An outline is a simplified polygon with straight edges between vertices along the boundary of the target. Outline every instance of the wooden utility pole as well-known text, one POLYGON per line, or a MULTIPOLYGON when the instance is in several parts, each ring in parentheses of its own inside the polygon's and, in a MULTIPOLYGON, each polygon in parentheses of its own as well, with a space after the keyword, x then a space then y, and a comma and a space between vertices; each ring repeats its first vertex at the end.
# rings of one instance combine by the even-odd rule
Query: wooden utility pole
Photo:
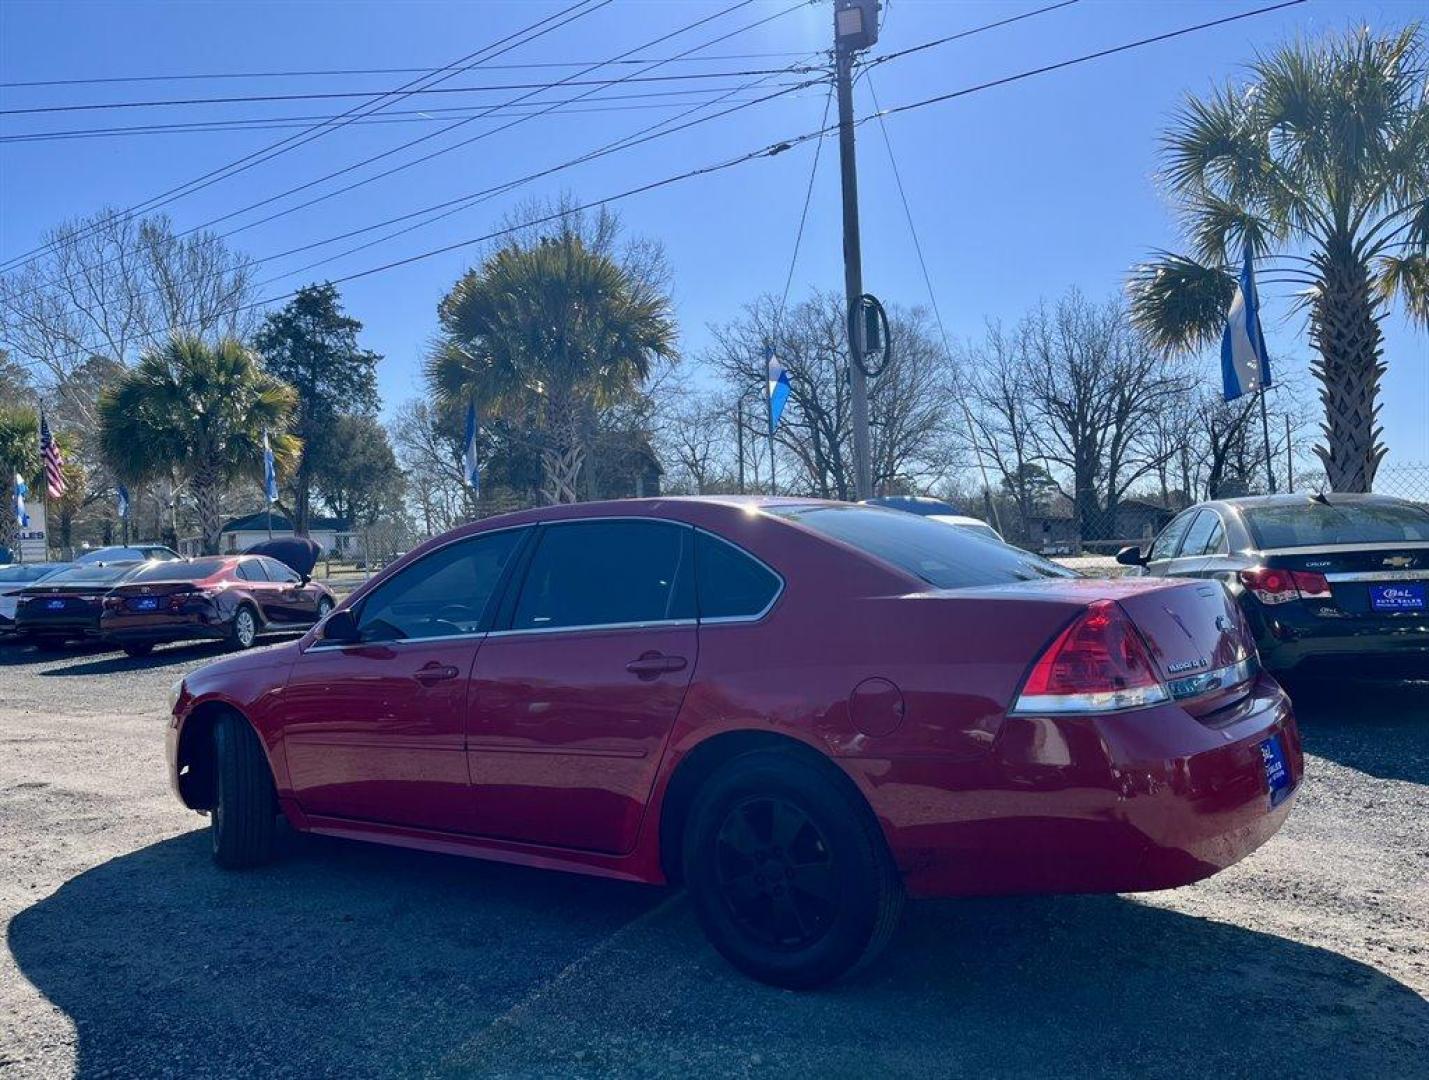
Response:
POLYGON ((845 281, 856 498, 862 500, 872 496, 871 456, 867 383, 863 360, 862 277, 852 87, 852 68, 856 52, 872 45, 877 39, 877 0, 835 0, 836 86, 839 116, 839 135, 845 281))

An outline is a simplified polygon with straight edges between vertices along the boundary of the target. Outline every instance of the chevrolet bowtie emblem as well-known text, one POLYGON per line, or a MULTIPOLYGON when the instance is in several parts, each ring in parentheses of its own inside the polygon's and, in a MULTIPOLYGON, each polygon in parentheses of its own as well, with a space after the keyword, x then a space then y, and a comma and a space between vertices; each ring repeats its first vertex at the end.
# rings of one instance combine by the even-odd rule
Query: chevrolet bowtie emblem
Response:
POLYGON ((1412 557, 1408 556, 1390 556, 1383 560, 1383 565, 1398 568, 1405 568, 1411 566, 1414 561, 1412 557))

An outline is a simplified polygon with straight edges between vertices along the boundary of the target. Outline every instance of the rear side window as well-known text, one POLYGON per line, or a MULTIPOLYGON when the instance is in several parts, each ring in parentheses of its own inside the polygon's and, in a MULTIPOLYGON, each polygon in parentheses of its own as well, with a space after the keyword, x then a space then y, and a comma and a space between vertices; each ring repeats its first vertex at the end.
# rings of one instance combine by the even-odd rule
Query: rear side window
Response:
POLYGON ((1019 581, 1076 576, 1072 572, 1037 555, 947 525, 903 512, 851 506, 797 506, 770 511, 884 560, 941 589, 1001 584, 1019 581))
POLYGON ((241 580, 259 582, 269 580, 263 570, 260 560, 245 560, 237 565, 237 575, 241 580))
POLYGON ((669 522, 623 520, 582 522, 545 526, 528 569, 511 626, 517 630, 649 623, 694 618, 690 528, 669 522))
POLYGON ((699 531, 695 537, 696 576, 699 617, 704 620, 753 617, 762 614, 779 592, 782 582, 771 570, 734 545, 699 531))
POLYGON ((447 637, 480 631, 486 610, 507 563, 525 531, 510 529, 482 535, 450 543, 407 567, 374 589, 362 603, 358 621, 361 638, 368 641, 447 637))
POLYGON ((1163 560, 1175 557, 1194 518, 1198 516, 1198 512, 1187 512, 1177 517, 1162 531, 1153 544, 1147 561, 1163 560))
POLYGON ((1245 507, 1242 513, 1258 548, 1263 550, 1289 547, 1429 541, 1429 510, 1408 503, 1366 503, 1326 504, 1307 499, 1304 503, 1245 507))

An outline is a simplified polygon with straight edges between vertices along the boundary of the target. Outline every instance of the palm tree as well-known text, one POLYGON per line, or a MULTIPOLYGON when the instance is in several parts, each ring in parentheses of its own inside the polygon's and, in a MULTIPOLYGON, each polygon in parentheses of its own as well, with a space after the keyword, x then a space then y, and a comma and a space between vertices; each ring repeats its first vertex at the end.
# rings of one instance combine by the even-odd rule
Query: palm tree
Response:
POLYGON ((297 401, 295 390, 268 373, 239 341, 229 338, 210 345, 199 338, 176 336, 165 346, 151 350, 99 398, 100 442, 105 459, 118 477, 133 485, 166 477, 187 486, 194 499, 206 554, 217 553, 221 523, 219 499, 226 486, 242 478, 260 482, 263 474, 263 436, 268 431, 279 473, 289 472, 297 462, 302 443, 287 432, 297 401))
POLYGON ((471 400, 486 414, 498 413, 531 429, 542 456, 544 493, 550 502, 576 502, 578 480, 595 425, 596 410, 628 400, 648 377, 656 358, 676 359, 676 330, 668 297, 655 285, 604 252, 588 246, 575 229, 565 228, 558 236, 505 247, 460 279, 439 306, 442 337, 426 364, 429 385, 442 407, 464 411, 471 400))
POLYGON ((1302 285, 1323 409, 1323 444, 1315 447, 1334 491, 1369 491, 1386 448, 1379 439, 1377 392, 1386 365, 1380 324, 1397 296, 1414 323, 1429 327, 1429 110, 1424 43, 1416 24, 1394 34, 1376 35, 1364 29, 1316 46, 1297 42, 1253 63, 1249 82, 1188 100, 1165 138, 1166 177, 1193 255, 1161 253, 1157 260, 1134 270, 1131 284, 1133 317, 1157 345, 1187 351, 1217 340, 1231 299, 1235 268, 1227 265, 1245 244, 1276 267, 1267 279, 1302 285))

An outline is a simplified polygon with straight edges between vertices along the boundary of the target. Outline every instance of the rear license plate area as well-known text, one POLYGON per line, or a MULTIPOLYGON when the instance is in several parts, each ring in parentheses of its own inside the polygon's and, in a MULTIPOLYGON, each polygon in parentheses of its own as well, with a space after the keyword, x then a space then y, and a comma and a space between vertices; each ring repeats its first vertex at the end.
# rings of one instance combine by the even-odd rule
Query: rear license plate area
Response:
POLYGON ((49 610, 63 610, 66 606, 66 602, 64 599, 56 598, 47 601, 45 606, 49 610))
POLYGON ((1370 598, 1371 608, 1377 612, 1414 612, 1426 610, 1426 585, 1422 583, 1395 583, 1397 584, 1370 585, 1370 598))
POLYGON ((1291 775, 1280 737, 1274 736, 1260 743, 1259 748, 1264 772, 1269 790, 1270 804, 1272 808, 1278 806, 1290 793, 1293 787, 1291 775))
POLYGON ((138 611, 152 611, 157 609, 159 600, 155 597, 138 597, 130 600, 129 604, 132 609, 138 611))

